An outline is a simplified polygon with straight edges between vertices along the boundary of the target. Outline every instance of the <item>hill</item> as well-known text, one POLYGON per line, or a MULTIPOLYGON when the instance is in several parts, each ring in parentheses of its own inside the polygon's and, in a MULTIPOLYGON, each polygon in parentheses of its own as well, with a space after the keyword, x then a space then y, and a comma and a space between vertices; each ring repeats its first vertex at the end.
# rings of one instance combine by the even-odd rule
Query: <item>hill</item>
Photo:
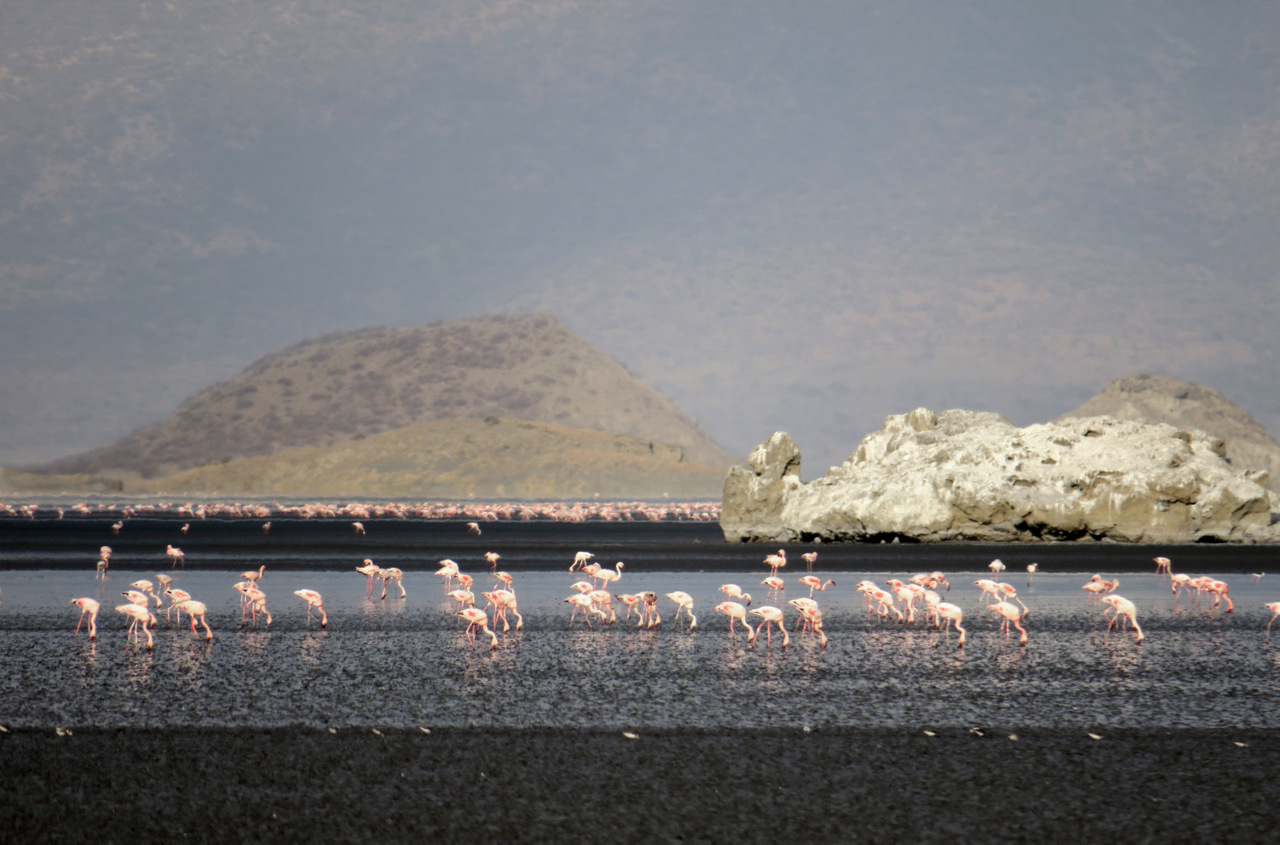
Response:
POLYGON ((666 496, 684 499, 719 499, 726 469, 685 461, 683 449, 640 439, 544 423, 490 417, 484 420, 462 418, 425 421, 390 432, 328 446, 304 448, 198 468, 169 478, 127 483, 125 493, 195 496, 267 496, 394 498, 575 499, 592 497, 654 499, 666 496))
POLYGON ((1218 391, 1170 376, 1144 373, 1114 381, 1079 407, 1063 415, 1059 419, 1105 415, 1128 421, 1167 423, 1182 428, 1200 429, 1224 440, 1228 460, 1239 469, 1264 470, 1270 474, 1270 489, 1280 491, 1280 443, 1244 409, 1218 391))
MULTIPOLYGON (((727 467, 735 461, 687 414, 629 373, 624 367, 548 316, 490 316, 413 328, 372 328, 320 337, 263 357, 237 376, 190 397, 169 417, 138 429, 113 444, 45 464, 36 470, 49 473, 135 476, 144 479, 160 478, 203 466, 309 447, 329 446, 381 434, 429 420, 509 417, 617 435, 671 447, 690 463, 727 467)), ((463 426, 481 440, 488 429, 463 426)))

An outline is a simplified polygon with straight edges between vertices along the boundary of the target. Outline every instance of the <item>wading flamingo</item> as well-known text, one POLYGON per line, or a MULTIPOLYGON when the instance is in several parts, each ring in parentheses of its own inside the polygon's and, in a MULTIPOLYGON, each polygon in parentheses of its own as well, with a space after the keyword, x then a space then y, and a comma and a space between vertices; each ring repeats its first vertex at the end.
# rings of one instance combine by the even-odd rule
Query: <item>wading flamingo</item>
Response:
POLYGON ((468 522, 466 525, 469 534, 480 536, 482 533, 481 529, 478 523, 474 522, 468 522))
POLYGON ((747 612, 745 607, 740 603, 726 600, 716 605, 713 609, 724 614, 730 618, 730 624, 729 629, 731 633, 734 631, 734 625, 735 621, 741 621, 744 626, 747 630, 749 640, 753 632, 753 628, 747 619, 747 612))
POLYGON ((721 592, 725 594, 728 598, 735 599, 744 599, 748 607, 752 602, 750 594, 743 592, 739 586, 735 584, 725 584, 719 588, 721 592))
POLYGON ((595 613, 604 616, 596 607, 591 598, 586 593, 580 592, 566 598, 565 601, 573 606, 571 614, 570 627, 571 628, 577 612, 582 610, 587 626, 590 627, 590 614, 595 613))
POLYGON ((1267 635, 1267 640, 1269 643, 1269 633, 1271 625, 1280 614, 1280 602, 1273 602, 1265 605, 1266 609, 1272 612, 1273 616, 1269 620, 1266 627, 1267 635))
POLYGON ((491 649, 496 649, 498 645, 496 633, 491 630, 488 624, 488 617, 485 611, 473 607, 459 610, 455 615, 467 621, 468 623, 466 634, 474 649, 476 641, 474 629, 478 628, 491 637, 491 649))
POLYGON ((810 575, 799 578, 799 582, 803 585, 810 587, 810 598, 814 591, 825 591, 826 587, 837 584, 834 580, 821 581, 818 577, 810 575))
POLYGON ((250 571, 242 572, 239 577, 240 577, 242 581, 246 581, 256 585, 260 582, 265 572, 265 564, 259 567, 261 568, 257 571, 250 571))
POLYGON ((643 604, 639 621, 637 627, 644 627, 651 628, 660 626, 661 621, 657 605, 658 601, 658 597, 656 593, 651 591, 647 591, 642 594, 643 604), (648 623, 646 626, 646 619, 648 623))
POLYGON ((767 643, 771 644, 771 624, 776 624, 783 637, 783 647, 789 646, 789 635, 783 624, 783 611, 776 607, 768 605, 753 609, 748 612, 761 617, 762 621, 752 633, 748 640, 749 644, 757 639, 759 630, 762 626, 766 631, 767 643))
POLYGON ((355 567, 355 571, 363 575, 367 576, 367 589, 366 596, 371 597, 373 589, 373 580, 377 575, 381 568, 370 559, 364 559, 361 566, 355 567))
POLYGON ((580 551, 575 554, 573 563, 569 566, 569 571, 573 571, 577 568, 585 565, 594 557, 593 553, 585 551, 580 551))
POLYGON ((615 583, 621 579, 622 571, 625 567, 624 562, 617 562, 613 569, 605 568, 599 569, 593 576, 603 582, 602 586, 615 583))
POLYGON ((183 551, 179 548, 167 544, 166 549, 166 553, 171 559, 171 569, 180 564, 185 568, 185 557, 183 551))
POLYGON ((959 633, 958 646, 964 646, 966 638, 966 630, 962 627, 963 615, 961 608, 950 602, 939 602, 934 608, 938 627, 942 627, 940 621, 946 619, 945 632, 949 639, 949 631, 953 623, 959 633))
POLYGON ((1100 601, 1108 605, 1113 614, 1109 619, 1107 629, 1108 633, 1116 620, 1122 616, 1126 618, 1125 626, 1131 623, 1137 635, 1137 642, 1143 642, 1144 635, 1136 619, 1136 607, 1133 602, 1117 595, 1107 595, 1101 597, 1100 601))
POLYGON ((388 582, 394 580, 401 590, 401 594, 400 598, 405 598, 407 594, 402 582, 403 572, 399 568, 393 567, 387 568, 380 568, 377 576, 382 579, 383 587, 381 598, 385 600, 387 597, 387 592, 388 582))
POLYGON ((777 553, 766 556, 763 561, 767 565, 771 567, 771 575, 776 576, 778 569, 786 566, 786 554, 785 549, 779 549, 777 553))
POLYGON ((1032 576, 1038 572, 1038 563, 1031 563, 1026 566, 1028 575, 1027 582, 1028 587, 1030 587, 1032 582, 1032 576))
POLYGON ((817 633, 820 639, 820 647, 825 649, 829 643, 829 639, 823 630, 823 622, 821 610, 816 606, 806 606, 798 610, 805 623, 805 626, 810 632, 817 633))
POLYGON ((1153 558, 1153 560, 1157 565, 1156 574, 1168 574, 1172 579, 1171 563, 1171 559, 1161 556, 1153 558))
POLYGON ((322 627, 327 627, 327 615, 323 607, 323 599, 319 592, 309 589, 303 589, 295 590, 294 594, 301 598, 307 604, 308 610, 308 616, 307 618, 308 626, 311 619, 313 609, 320 613, 320 623, 322 627))
POLYGON ((817 551, 811 551, 802 554, 801 557, 806 563, 806 569, 811 572, 818 556, 817 551))
POLYGON ((1006 639, 1009 635, 1009 629, 1010 625, 1017 628, 1020 633, 1019 645, 1026 645, 1028 637, 1027 632, 1020 623, 1022 616, 1021 610, 1016 606, 1004 600, 1000 601, 988 607, 1002 618, 1001 632, 1006 634, 1006 639))
POLYGON ((490 551, 485 553, 484 557, 490 565, 490 571, 496 570, 496 568, 498 561, 501 557, 501 555, 495 552, 490 551))
POLYGON ((504 633, 511 629, 506 615, 508 610, 515 614, 517 621, 515 627, 518 632, 523 626, 523 619, 518 609, 518 602, 515 593, 509 590, 500 589, 482 593, 489 605, 495 608, 494 621, 501 617, 504 633))
POLYGON ((693 598, 688 593, 681 591, 674 591, 665 594, 667 598, 677 605, 677 609, 674 624, 678 626, 678 620, 682 612, 687 613, 690 621, 688 629, 690 631, 697 627, 697 621, 693 611, 693 598))
POLYGON ((988 565, 989 570, 994 574, 998 574, 1006 570, 1006 565, 998 558, 991 561, 988 565))
POLYGON ((101 604, 95 599, 88 597, 83 597, 70 600, 70 603, 77 605, 82 611, 73 636, 77 636, 84 619, 88 616, 87 634, 89 639, 96 639, 96 620, 101 604))
POLYGON ((354 521, 351 523, 356 534, 361 535, 365 535, 366 531, 364 526, 362 522, 358 521, 354 521))
POLYGON ((206 620, 207 606, 203 603, 192 599, 182 603, 181 610, 189 615, 191 622, 191 629, 193 633, 197 633, 196 628, 196 618, 198 617, 205 630, 205 641, 212 640, 212 632, 206 620))
POLYGON ((136 639, 139 626, 146 633, 148 641, 147 649, 153 649, 153 637, 149 626, 155 623, 155 618, 145 606, 131 603, 117 606, 116 611, 122 613, 130 618, 129 636, 136 639))

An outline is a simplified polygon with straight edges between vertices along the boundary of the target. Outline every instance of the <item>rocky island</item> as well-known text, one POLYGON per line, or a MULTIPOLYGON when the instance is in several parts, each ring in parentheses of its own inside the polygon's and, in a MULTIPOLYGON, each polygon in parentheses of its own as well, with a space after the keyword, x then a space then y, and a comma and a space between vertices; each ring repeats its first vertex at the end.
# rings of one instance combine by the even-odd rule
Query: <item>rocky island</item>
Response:
POLYGON ((1274 524, 1278 503, 1265 471, 1237 469, 1227 460, 1223 440, 1203 431, 1104 416, 1071 418, 1019 428, 999 414, 956 410, 939 413, 924 408, 888 417, 880 429, 864 438, 848 461, 806 485, 800 478, 800 449, 788 435, 779 431, 751 452, 748 466, 733 467, 724 484, 721 528, 729 542, 774 541, 942 542, 1109 541, 1143 543, 1208 542, 1280 542, 1280 525, 1274 524))

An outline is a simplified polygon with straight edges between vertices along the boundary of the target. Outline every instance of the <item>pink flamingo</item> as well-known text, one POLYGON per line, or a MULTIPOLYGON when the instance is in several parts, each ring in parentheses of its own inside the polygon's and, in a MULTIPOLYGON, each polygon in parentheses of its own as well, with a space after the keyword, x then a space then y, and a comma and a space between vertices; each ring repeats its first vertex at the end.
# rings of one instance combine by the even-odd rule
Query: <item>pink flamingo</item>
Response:
POLYGON ((575 554, 574 560, 569 569, 569 571, 573 571, 577 568, 585 565, 594 557, 593 553, 585 551, 580 551, 575 554))
MULTIPOLYGON (((181 610, 189 615, 191 623, 191 631, 196 634, 196 618, 198 617, 205 630, 205 641, 212 640, 212 633, 206 619, 207 606, 201 602, 193 600, 189 600, 182 603, 181 610)), ((268 625, 271 621, 268 617, 268 625)))
POLYGON ((735 584, 725 584, 719 588, 721 592, 725 594, 728 598, 735 599, 744 599, 748 607, 752 602, 750 594, 743 592, 739 586, 735 584))
POLYGON ((571 627, 578 611, 582 609, 587 626, 590 627, 590 614, 597 613, 603 616, 589 596, 585 593, 580 592, 566 598, 565 601, 573 605, 571 614, 570 627, 571 627))
POLYGON ((1233 612, 1234 606, 1229 594, 1229 585, 1225 582, 1212 579, 1205 579, 1203 587, 1204 590, 1214 595, 1213 607, 1217 607, 1223 599, 1227 604, 1226 613, 1233 612))
POLYGON ((745 607, 740 603, 726 600, 716 605, 713 610, 723 613, 730 618, 730 624, 729 629, 731 633, 734 632, 734 625, 735 621, 741 621, 748 633, 749 640, 753 632, 753 628, 747 619, 747 612, 745 607))
POLYGON ((258 571, 250 571, 242 572, 240 575, 241 580, 256 585, 260 582, 265 572, 265 565, 262 565, 258 571))
POLYGON ((358 521, 354 521, 351 523, 356 534, 361 535, 365 535, 366 531, 364 526, 362 522, 358 521))
POLYGON ((453 598, 461 607, 470 607, 475 605, 475 597, 473 592, 467 589, 456 589, 446 593, 447 597, 453 598))
POLYGON ((1118 586, 1118 579, 1111 581, 1107 581, 1101 578, 1099 574, 1094 574, 1089 582, 1085 584, 1082 588, 1090 593, 1089 601, 1097 601, 1103 593, 1112 593, 1118 586))
POLYGON ((443 584, 446 590, 451 587, 453 581, 459 572, 459 567, 457 563, 451 559, 446 558, 438 562, 440 568, 436 571, 436 575, 444 579, 443 584))
POLYGON ((380 568, 377 576, 382 579, 383 587, 381 598, 385 600, 387 596, 388 581, 394 580, 401 590, 401 594, 400 598, 404 598, 408 595, 402 583, 403 573, 399 568, 393 567, 387 568, 380 568))
POLYGON ((1269 620, 1266 627, 1267 635, 1267 640, 1269 643, 1269 633, 1271 625, 1280 614, 1280 602, 1272 602, 1265 605, 1266 609, 1272 612, 1273 616, 1269 620))
POLYGON ((1014 605, 1002 599, 988 608, 1002 617, 1001 630, 1008 637, 1010 624, 1020 632, 1019 645, 1026 645, 1028 636, 1026 631, 1020 623, 1022 616, 1021 610, 1014 605))
POLYGON ((635 594, 619 594, 615 597, 627 608, 627 612, 624 618, 624 625, 629 619, 634 608, 638 615, 642 612, 643 598, 642 594, 637 593, 635 594))
POLYGON ((818 555, 817 551, 811 551, 802 554, 801 557, 806 563, 807 571, 812 571, 813 567, 816 562, 818 555))
POLYGON ((675 624, 678 625, 678 620, 682 612, 686 612, 690 620, 689 629, 690 631, 697 627, 697 622, 696 617, 693 612, 693 598, 687 593, 683 591, 676 591, 665 594, 667 598, 677 605, 677 609, 675 617, 675 624))
POLYGON ((789 645, 789 635, 783 623, 783 612, 777 607, 769 605, 751 609, 749 613, 760 616, 762 620, 760 624, 752 633, 747 642, 753 643, 758 636, 759 629, 762 627, 766 629, 767 643, 771 644, 771 625, 776 624, 782 635, 784 648, 789 645))
POLYGON ((604 568, 599 569, 593 576, 602 582, 602 586, 615 583, 621 579, 622 571, 625 567, 624 562, 616 562, 614 569, 604 568))
MULTIPOLYGON (((192 598, 190 593, 179 588, 173 588, 171 587, 166 589, 164 594, 170 598, 171 603, 166 611, 166 616, 172 625, 170 615, 177 605, 192 598)), ((180 608, 178 610, 178 624, 181 624, 181 616, 182 612, 180 608)))
POLYGON ((136 639, 138 626, 146 633, 148 640, 147 649, 153 649, 153 637, 149 626, 155 622, 155 618, 146 607, 135 603, 116 606, 116 611, 124 614, 130 618, 129 636, 136 639))
POLYGON ((490 571, 496 570, 496 568, 498 561, 501 557, 501 555, 495 552, 490 551, 485 553, 484 557, 490 565, 490 571))
POLYGON ((817 606, 805 606, 799 610, 801 617, 804 619, 806 628, 810 631, 818 634, 820 639, 820 647, 824 649, 828 646, 829 640, 823 629, 822 611, 817 606))
POLYGON ((517 621, 515 627, 518 632, 523 626, 523 619, 518 609, 518 601, 515 593, 509 590, 501 589, 482 593, 489 605, 495 607, 495 622, 498 618, 502 618, 504 634, 511 629, 506 615, 508 610, 515 614, 517 621))
POLYGON ((810 598, 814 591, 825 591, 827 586, 835 585, 835 581, 829 579, 825 581, 821 581, 817 576, 807 575, 799 578, 799 582, 803 585, 810 587, 810 598))
POLYGON ((355 567, 355 571, 359 573, 367 576, 367 596, 371 597, 373 589, 373 580, 377 575, 380 569, 371 559, 364 559, 361 566, 355 567))
POLYGON ((966 638, 966 630, 962 627, 963 615, 961 608, 950 602, 940 602, 933 607, 939 621, 935 623, 941 628, 940 620, 946 619, 945 631, 949 637, 949 629, 953 623, 959 633, 958 646, 964 646, 966 638))
POLYGON ((1153 558, 1153 560, 1157 565, 1156 574, 1168 574, 1172 579, 1171 563, 1171 559, 1161 556, 1153 558))
POLYGON ((771 576, 777 576, 777 570, 786 566, 786 554, 785 549, 779 549, 777 553, 766 556, 763 562, 767 565, 771 567, 771 576))
POLYGON ((321 617, 320 623, 322 627, 327 627, 327 615, 324 610, 322 597, 319 592, 309 589, 298 589, 293 593, 305 601, 308 607, 308 627, 311 617, 313 608, 320 613, 321 617))
POLYGON ((97 600, 87 597, 71 599, 70 603, 74 604, 81 608, 82 612, 73 636, 76 636, 87 614, 88 618, 87 632, 89 639, 96 639, 96 619, 101 605, 97 600))
POLYGON ((647 591, 642 594, 643 604, 640 617, 637 628, 642 627, 652 628, 660 626, 661 621, 657 605, 658 597, 656 593, 651 591, 647 591), (646 619, 649 623, 646 625, 646 619))
POLYGON ((468 522, 466 524, 469 534, 472 534, 478 536, 482 534, 481 528, 478 523, 474 522, 468 522))
POLYGON ((468 623, 466 634, 474 649, 476 641, 474 629, 478 628, 491 637, 491 649, 496 649, 498 645, 496 634, 488 625, 488 615, 482 610, 472 607, 459 610, 455 615, 467 621, 468 623))
POLYGON ((1136 619, 1136 607, 1133 602, 1117 595, 1101 596, 1100 601, 1108 605, 1113 613, 1108 622, 1107 631, 1110 631, 1115 621, 1122 616, 1126 617, 1126 625, 1131 623, 1137 635, 1137 642, 1143 642, 1144 635, 1136 619))

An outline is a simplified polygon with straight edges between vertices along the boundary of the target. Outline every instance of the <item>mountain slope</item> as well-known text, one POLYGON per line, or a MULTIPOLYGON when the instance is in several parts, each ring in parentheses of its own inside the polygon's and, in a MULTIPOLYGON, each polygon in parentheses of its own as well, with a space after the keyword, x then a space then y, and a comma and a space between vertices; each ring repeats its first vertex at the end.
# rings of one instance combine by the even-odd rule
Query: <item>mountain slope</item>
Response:
POLYGON ((433 419, 511 417, 617 434, 678 448, 689 462, 725 467, 734 462, 689 415, 549 316, 491 316, 415 328, 371 328, 312 339, 261 359, 237 376, 189 398, 168 418, 136 430, 114 444, 45 464, 40 471, 62 473, 125 473, 153 479, 212 463, 270 454, 284 450, 346 442, 433 419))
POLYGON ((1280 443, 1244 409, 1218 391, 1170 376, 1144 373, 1114 381, 1079 407, 1059 418, 1106 415, 1125 420, 1168 423, 1183 428, 1198 428, 1224 440, 1227 458, 1238 468, 1268 471, 1271 477, 1270 489, 1280 490, 1280 443))
POLYGON ((130 483, 125 492, 164 495, 341 497, 394 498, 573 499, 594 497, 634 499, 678 498, 719 499, 726 469, 685 461, 681 449, 644 440, 551 424, 491 417, 484 420, 470 419, 431 420, 366 438, 323 447, 311 447, 198 468, 169 478, 130 483))

